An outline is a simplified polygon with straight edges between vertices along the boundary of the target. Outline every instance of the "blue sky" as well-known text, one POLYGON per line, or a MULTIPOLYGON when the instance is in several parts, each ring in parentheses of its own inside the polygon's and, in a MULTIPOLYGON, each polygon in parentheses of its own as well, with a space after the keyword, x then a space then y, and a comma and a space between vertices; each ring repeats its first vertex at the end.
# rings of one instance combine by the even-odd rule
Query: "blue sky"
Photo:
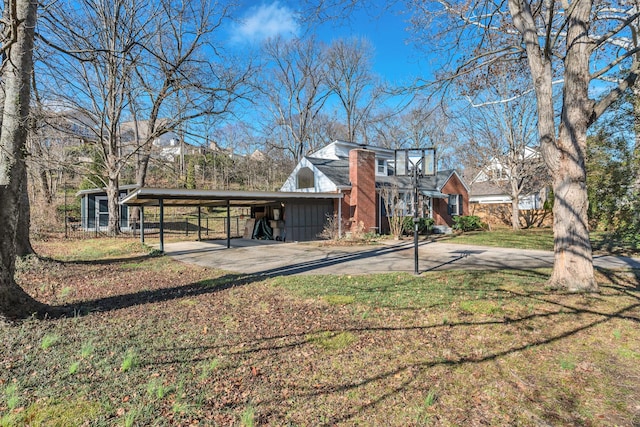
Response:
MULTIPOLYGON (((408 84, 417 77, 429 78, 429 70, 422 55, 410 42, 411 35, 406 29, 408 25, 406 18, 390 12, 369 9, 369 11, 360 10, 348 19, 329 22, 312 31, 324 42, 330 42, 335 38, 356 36, 366 38, 374 46, 374 59, 373 68, 375 72, 391 84, 408 84)), ((297 1, 278 0, 274 1, 247 2, 240 12, 239 20, 231 29, 231 43, 257 45, 266 39, 277 35, 288 36, 301 36, 305 30, 300 23, 297 1)))

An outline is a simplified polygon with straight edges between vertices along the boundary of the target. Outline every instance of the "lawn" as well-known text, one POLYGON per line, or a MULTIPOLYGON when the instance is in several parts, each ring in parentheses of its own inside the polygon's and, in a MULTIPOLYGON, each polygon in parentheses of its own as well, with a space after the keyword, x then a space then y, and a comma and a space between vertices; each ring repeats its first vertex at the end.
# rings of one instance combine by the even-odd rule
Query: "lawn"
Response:
MULTIPOLYGON (((549 228, 540 228, 524 229, 516 231, 502 228, 490 231, 478 231, 462 233, 444 237, 452 243, 492 246, 553 251, 553 231, 549 228)), ((595 253, 601 253, 639 256, 640 252, 640 237, 636 235, 625 235, 621 236, 605 232, 592 232, 590 236, 591 244, 595 253)))
POLYGON ((268 278, 233 275, 221 271, 177 263, 166 257, 147 256, 150 250, 129 239, 79 242, 35 242, 38 253, 50 258, 19 263, 18 282, 39 300, 71 310, 70 317, 26 321, 16 326, 0 326, 3 349, 0 358, 0 425, 60 426, 77 425, 275 425, 279 426, 358 425, 416 426, 421 425, 542 425, 631 426, 640 424, 640 289, 636 272, 598 272, 600 295, 562 295, 543 288, 550 271, 430 272, 417 277, 405 273, 361 276, 296 276, 268 278))

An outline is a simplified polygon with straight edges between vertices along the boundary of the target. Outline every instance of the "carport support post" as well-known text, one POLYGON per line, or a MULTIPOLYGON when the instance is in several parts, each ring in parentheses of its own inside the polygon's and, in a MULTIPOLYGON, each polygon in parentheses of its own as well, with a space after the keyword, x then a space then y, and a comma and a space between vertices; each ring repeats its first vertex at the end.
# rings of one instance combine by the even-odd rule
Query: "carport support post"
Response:
POLYGON ((202 240, 201 239, 201 207, 199 204, 198 209, 198 241, 202 240))
POLYGON ((227 248, 230 248, 230 233, 231 229, 230 222, 230 202, 228 199, 226 204, 227 210, 227 217, 226 224, 227 244, 227 248))
POLYGON ((160 246, 160 252, 164 254, 164 202, 162 198, 160 198, 159 201, 159 207, 160 211, 159 224, 160 246))
POLYGON ((139 223, 140 229, 140 240, 143 245, 145 243, 144 228, 144 207, 140 206, 139 208, 140 218, 140 225, 139 223))

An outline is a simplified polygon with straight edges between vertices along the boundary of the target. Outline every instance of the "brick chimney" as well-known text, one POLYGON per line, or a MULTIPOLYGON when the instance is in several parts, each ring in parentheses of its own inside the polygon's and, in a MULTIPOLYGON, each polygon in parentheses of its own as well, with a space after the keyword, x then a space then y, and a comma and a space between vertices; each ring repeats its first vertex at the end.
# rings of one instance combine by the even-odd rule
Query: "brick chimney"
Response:
POLYGON ((375 175, 376 169, 375 154, 373 151, 364 149, 354 149, 349 152, 349 175, 352 187, 351 191, 350 200, 353 221, 352 230, 362 222, 365 232, 376 226, 376 204, 375 175))

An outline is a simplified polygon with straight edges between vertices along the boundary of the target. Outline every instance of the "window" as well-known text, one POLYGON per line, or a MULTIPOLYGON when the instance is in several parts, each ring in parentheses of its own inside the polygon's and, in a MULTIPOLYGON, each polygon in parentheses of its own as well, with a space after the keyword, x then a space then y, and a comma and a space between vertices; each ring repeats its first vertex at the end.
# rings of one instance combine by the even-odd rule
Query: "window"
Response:
POLYGON ((454 216, 461 215, 462 213, 462 195, 456 195, 449 195, 448 202, 448 210, 450 215, 454 216))
POLYGON ((314 174, 312 170, 307 167, 303 167, 298 171, 297 176, 297 189, 314 188, 314 174))
POLYGON ((496 166, 490 170, 491 179, 496 181, 508 179, 508 175, 507 170, 503 168, 500 166, 496 166))
POLYGON ((376 174, 385 176, 388 174, 387 171, 387 164, 386 160, 382 159, 376 159, 376 166, 377 164, 376 174))

